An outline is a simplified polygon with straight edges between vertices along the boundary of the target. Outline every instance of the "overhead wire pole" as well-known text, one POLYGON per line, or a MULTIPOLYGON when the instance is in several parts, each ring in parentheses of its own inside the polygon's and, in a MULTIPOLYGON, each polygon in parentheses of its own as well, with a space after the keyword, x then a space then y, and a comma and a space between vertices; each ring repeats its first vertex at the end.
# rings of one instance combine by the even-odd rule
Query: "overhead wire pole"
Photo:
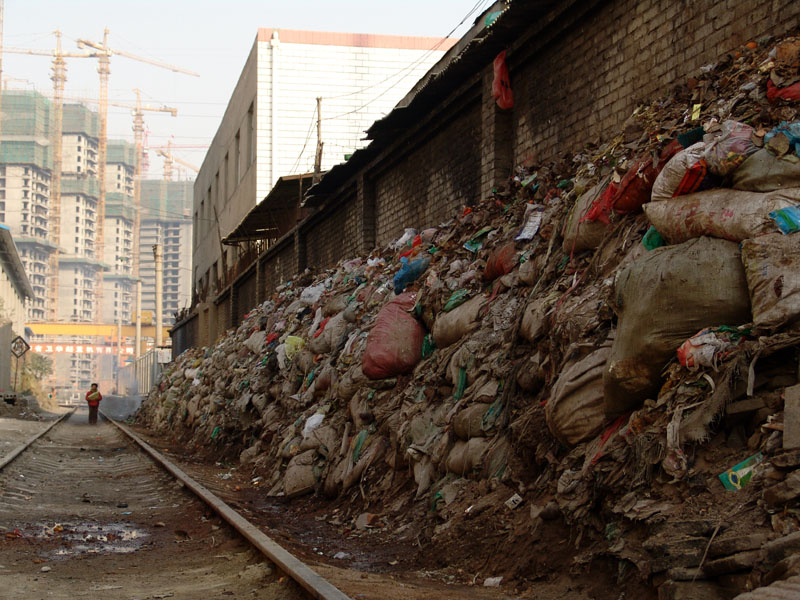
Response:
POLYGON ((320 179, 321 174, 322 154, 323 150, 322 131, 321 127, 322 121, 321 109, 322 97, 316 97, 317 107, 317 144, 315 156, 313 183, 316 184, 320 179))

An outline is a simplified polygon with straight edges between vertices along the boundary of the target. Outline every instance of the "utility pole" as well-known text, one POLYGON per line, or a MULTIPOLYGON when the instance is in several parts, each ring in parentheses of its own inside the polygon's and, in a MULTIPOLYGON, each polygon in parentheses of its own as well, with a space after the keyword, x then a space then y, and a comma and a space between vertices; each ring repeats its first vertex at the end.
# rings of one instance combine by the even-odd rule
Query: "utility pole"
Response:
POLYGON ((320 180, 321 170, 323 147, 321 121, 322 121, 321 110, 322 97, 316 97, 317 105, 317 144, 315 157, 313 181, 314 185, 320 180))
POLYGON ((117 312, 117 360, 116 383, 116 390, 117 394, 121 395, 120 382, 120 374, 122 366, 122 344, 121 340, 122 336, 122 307, 124 303, 124 295, 118 303, 117 312))
POLYGON ((156 308, 156 326, 155 343, 156 349, 160 348, 163 344, 162 335, 162 306, 163 284, 163 258, 161 246, 158 244, 154 244, 153 249, 155 264, 155 286, 156 296, 155 300, 156 308))

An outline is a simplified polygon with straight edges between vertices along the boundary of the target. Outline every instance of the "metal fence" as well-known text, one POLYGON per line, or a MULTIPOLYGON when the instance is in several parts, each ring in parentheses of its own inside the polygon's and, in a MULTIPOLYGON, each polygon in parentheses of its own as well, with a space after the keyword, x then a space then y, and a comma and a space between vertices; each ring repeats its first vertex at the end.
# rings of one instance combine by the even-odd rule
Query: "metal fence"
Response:
POLYGON ((120 387, 127 396, 146 396, 156 384, 165 364, 171 362, 171 347, 152 349, 137 359, 131 364, 120 369, 120 387))

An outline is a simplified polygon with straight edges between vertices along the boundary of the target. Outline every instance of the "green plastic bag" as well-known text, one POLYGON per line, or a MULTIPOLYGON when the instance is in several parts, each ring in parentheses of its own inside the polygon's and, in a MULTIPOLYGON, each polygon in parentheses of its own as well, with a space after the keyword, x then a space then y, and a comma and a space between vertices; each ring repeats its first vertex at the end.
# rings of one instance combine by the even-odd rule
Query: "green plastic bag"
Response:
POLYGON ((469 291, 461 289, 454 292, 447 301, 443 309, 446 312, 448 312, 464 303, 469 297, 469 291))

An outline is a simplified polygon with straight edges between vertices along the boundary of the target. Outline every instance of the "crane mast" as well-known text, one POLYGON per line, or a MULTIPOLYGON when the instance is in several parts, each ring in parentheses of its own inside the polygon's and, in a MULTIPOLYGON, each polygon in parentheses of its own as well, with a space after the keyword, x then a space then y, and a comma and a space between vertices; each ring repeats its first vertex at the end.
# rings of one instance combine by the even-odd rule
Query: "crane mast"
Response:
POLYGON ((62 150, 63 144, 62 132, 63 126, 63 100, 66 77, 66 64, 62 55, 61 32, 56 29, 56 51, 54 55, 52 69, 54 118, 53 137, 53 169, 51 177, 51 187, 49 217, 51 238, 55 243, 55 249, 50 255, 49 302, 50 321, 57 321, 58 291, 59 248, 61 217, 60 218, 61 200, 62 150))

